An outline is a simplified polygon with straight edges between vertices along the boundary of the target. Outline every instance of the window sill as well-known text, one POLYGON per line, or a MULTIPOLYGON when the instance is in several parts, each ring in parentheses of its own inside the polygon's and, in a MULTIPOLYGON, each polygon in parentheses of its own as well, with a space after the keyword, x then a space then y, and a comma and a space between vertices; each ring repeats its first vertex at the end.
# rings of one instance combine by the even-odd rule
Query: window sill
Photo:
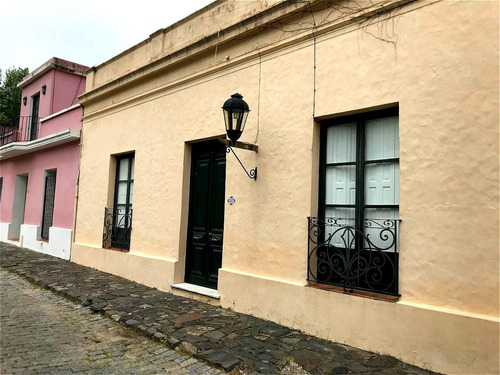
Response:
POLYGON ((371 299, 383 301, 388 302, 397 302, 400 298, 400 296, 395 296, 379 293, 360 290, 355 289, 351 292, 345 291, 343 287, 323 284, 318 283, 309 281, 306 287, 309 287, 323 290, 337 293, 350 295, 358 297, 371 299))
POLYGON ((102 249, 107 250, 116 251, 122 253, 128 253, 131 251, 129 250, 121 249, 117 248, 113 248, 109 247, 111 248, 104 248, 102 249))

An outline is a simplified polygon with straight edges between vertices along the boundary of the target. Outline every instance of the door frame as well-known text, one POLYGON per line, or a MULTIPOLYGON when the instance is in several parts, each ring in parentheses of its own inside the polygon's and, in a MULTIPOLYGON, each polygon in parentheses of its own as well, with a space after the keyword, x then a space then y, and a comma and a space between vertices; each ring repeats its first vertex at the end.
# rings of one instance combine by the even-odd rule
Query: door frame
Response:
MULTIPOLYGON (((185 244, 184 259, 182 282, 189 283, 193 283, 188 280, 188 268, 191 256, 190 252, 191 248, 190 242, 192 233, 193 203, 192 199, 194 186, 194 175, 196 158, 194 156, 196 149, 206 143, 206 145, 219 143, 221 145, 221 149, 225 147, 223 143, 219 142, 219 139, 225 139, 225 135, 216 136, 186 143, 189 147, 186 148, 186 165, 189 165, 189 169, 185 169, 186 174, 185 177, 185 181, 189 183, 188 188, 184 190, 187 195, 187 199, 185 201, 187 205, 187 208, 185 212, 187 216, 185 221, 186 225, 184 232, 184 239, 183 244, 185 244)), ((224 176, 224 188, 226 183, 226 173, 224 176)), ((225 190, 224 193, 224 197, 223 201, 225 201, 225 190)), ((223 248, 223 243, 221 247, 221 252, 223 248)), ((223 221, 225 218, 225 211, 224 216, 223 221)), ((208 288, 208 286, 203 286, 208 288)))
POLYGON ((24 222, 26 205, 28 189, 29 179, 28 173, 24 173, 16 175, 15 180, 15 186, 13 206, 12 212, 11 223, 9 227, 8 240, 20 239, 21 226, 24 222))

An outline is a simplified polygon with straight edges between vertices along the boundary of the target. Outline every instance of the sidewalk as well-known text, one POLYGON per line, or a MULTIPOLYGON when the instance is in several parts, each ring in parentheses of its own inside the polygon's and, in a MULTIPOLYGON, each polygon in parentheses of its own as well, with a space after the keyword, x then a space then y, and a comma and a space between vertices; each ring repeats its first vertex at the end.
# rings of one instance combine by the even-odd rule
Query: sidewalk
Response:
POLYGON ((433 373, 404 363, 397 359, 318 339, 274 323, 156 290, 128 280, 60 259, 0 242, 0 266, 24 277, 30 281, 83 305, 87 305, 94 311, 103 314, 152 338, 230 372, 236 367, 247 372, 270 374, 407 374, 430 374, 433 373))

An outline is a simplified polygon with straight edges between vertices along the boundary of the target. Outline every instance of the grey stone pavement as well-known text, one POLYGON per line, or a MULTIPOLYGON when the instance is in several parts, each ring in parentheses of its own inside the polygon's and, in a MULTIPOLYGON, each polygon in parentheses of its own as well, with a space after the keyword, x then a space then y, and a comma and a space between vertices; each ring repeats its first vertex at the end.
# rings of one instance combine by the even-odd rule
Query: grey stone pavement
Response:
POLYGON ((19 364, 27 362, 33 367, 40 365, 48 373, 52 373, 51 362, 56 354, 55 363, 61 363, 59 359, 66 358, 53 344, 68 348, 71 356, 85 355, 83 362, 76 362, 86 367, 72 369, 70 361, 54 373, 132 373, 214 373, 214 369, 205 366, 200 360, 234 374, 344 374, 432 374, 432 372, 406 364, 394 358, 319 339, 271 322, 153 289, 140 284, 87 267, 0 242, 0 267, 10 272, 10 276, 2 276, 1 295, 1 364, 9 371, 19 364), (42 295, 46 302, 43 310, 36 310, 38 303, 25 288, 13 288, 7 283, 14 278, 13 273, 45 289, 42 295), (15 317, 23 308, 30 315, 39 315, 43 317, 29 323, 20 335, 21 345, 16 342, 15 334, 9 333, 15 326, 15 317), (60 309, 65 306, 72 312, 62 320, 61 331, 51 333, 51 327, 44 315, 60 309), (32 354, 31 348, 46 346, 49 354, 32 354), (76 340, 85 344, 80 351, 73 346, 76 340), (139 339, 130 337, 132 330, 141 334, 139 339), (114 321, 119 323, 128 328, 121 332, 114 321), (109 363, 117 363, 116 372, 110 370, 109 363), (90 333, 90 326, 97 326, 97 334, 90 333), (81 306, 70 303, 59 296, 69 299, 81 306), (6 289, 12 289, 13 294, 6 294, 6 289), (180 367, 173 367, 172 359, 180 367), (78 321, 84 325, 75 328, 78 321), (185 354, 194 357, 186 360, 185 354))
POLYGON ((0 304, 1 310, 0 325, 0 374, 7 374, 135 374, 217 374, 221 372, 200 361, 181 354, 126 328, 110 319, 92 312, 89 308, 79 305, 51 292, 33 285, 13 273, 0 269, 0 304))

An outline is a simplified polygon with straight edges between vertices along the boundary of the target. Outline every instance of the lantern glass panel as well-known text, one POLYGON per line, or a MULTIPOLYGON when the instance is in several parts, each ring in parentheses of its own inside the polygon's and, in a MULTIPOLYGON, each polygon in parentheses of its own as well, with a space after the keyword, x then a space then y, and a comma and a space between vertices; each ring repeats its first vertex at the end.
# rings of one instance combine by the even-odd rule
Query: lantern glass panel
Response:
POLYGON ((233 130, 237 130, 240 131, 241 129, 241 123, 243 116, 243 111, 240 109, 233 109, 232 114, 233 130))
POLYGON ((241 124, 241 132, 243 132, 249 113, 248 111, 244 111, 243 114, 241 124))
POLYGON ((226 128, 226 132, 228 130, 231 130, 232 122, 230 120, 230 110, 224 109, 223 111, 224 115, 224 119, 226 128))

